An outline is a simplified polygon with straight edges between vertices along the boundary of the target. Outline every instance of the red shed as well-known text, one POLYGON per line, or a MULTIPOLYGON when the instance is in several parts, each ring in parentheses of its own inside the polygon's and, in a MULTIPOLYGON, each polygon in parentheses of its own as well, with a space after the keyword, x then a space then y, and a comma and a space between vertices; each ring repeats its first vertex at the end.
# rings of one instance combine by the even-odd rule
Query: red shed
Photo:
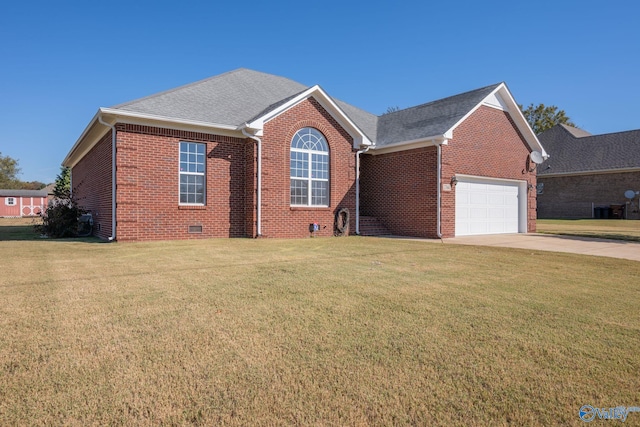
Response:
POLYGON ((45 210, 47 205, 47 190, 0 190, 0 217, 29 217, 36 216, 45 210))

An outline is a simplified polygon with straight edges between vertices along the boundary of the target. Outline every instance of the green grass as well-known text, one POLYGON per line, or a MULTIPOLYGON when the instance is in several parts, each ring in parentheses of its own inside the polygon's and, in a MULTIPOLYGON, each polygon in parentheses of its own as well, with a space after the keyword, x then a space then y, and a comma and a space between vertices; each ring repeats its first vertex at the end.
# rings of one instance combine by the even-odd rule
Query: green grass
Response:
MULTIPOLYGON (((640 404, 640 311, 636 308, 640 293, 640 263, 618 259, 401 240, 352 237, 290 240, 236 239, 123 244, 95 244, 79 241, 0 241, 3 272, 0 295, 0 425, 578 425, 578 409, 585 404, 602 407, 640 404)), ((640 414, 631 414, 626 423, 640 423, 640 414)))
POLYGON ((40 222, 40 218, 0 218, 0 241, 17 240, 36 240, 41 237, 34 231, 34 226, 40 222))
POLYGON ((553 234, 574 236, 621 240, 640 242, 640 221, 636 220, 593 220, 589 219, 571 220, 545 220, 537 219, 537 233, 553 234))

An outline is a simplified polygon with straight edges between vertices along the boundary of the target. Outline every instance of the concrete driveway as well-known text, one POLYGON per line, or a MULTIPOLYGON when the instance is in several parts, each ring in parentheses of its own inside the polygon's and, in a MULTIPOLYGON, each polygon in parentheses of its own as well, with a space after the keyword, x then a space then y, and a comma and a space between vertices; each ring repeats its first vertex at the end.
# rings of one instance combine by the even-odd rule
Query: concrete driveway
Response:
POLYGON ((457 244, 504 247, 583 254, 588 255, 612 257, 640 261, 640 243, 624 241, 589 238, 573 236, 567 236, 540 234, 499 234, 495 235, 467 236, 444 239, 444 244, 457 244))

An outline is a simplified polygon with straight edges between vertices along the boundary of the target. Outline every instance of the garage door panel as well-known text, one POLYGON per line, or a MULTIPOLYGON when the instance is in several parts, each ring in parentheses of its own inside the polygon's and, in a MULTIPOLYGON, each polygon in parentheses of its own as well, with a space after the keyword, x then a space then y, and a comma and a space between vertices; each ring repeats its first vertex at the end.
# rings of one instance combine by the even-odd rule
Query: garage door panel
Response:
POLYGON ((519 190, 518 183, 495 181, 489 182, 459 181, 456 187, 456 235, 492 234, 507 233, 517 233, 519 222, 519 205, 518 194, 519 190))
POLYGON ((486 203, 490 205, 503 206, 507 204, 508 204, 508 199, 502 194, 489 194, 486 198, 486 203))
POLYGON ((503 208, 490 208, 489 211, 488 217, 492 218, 493 219, 498 219, 502 220, 506 218, 508 216, 503 208))
POLYGON ((466 199, 467 199, 469 204, 474 205, 485 205, 487 202, 487 197, 486 193, 470 193, 466 199))

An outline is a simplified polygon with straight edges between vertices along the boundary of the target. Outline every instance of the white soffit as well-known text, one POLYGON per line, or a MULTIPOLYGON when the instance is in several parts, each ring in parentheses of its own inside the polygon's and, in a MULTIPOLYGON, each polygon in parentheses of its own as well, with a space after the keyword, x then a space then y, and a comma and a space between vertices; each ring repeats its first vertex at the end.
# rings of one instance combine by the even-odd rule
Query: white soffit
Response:
POLYGON ((502 98, 499 93, 495 92, 491 94, 483 101, 483 104, 487 106, 505 111, 509 111, 508 107, 502 98))

